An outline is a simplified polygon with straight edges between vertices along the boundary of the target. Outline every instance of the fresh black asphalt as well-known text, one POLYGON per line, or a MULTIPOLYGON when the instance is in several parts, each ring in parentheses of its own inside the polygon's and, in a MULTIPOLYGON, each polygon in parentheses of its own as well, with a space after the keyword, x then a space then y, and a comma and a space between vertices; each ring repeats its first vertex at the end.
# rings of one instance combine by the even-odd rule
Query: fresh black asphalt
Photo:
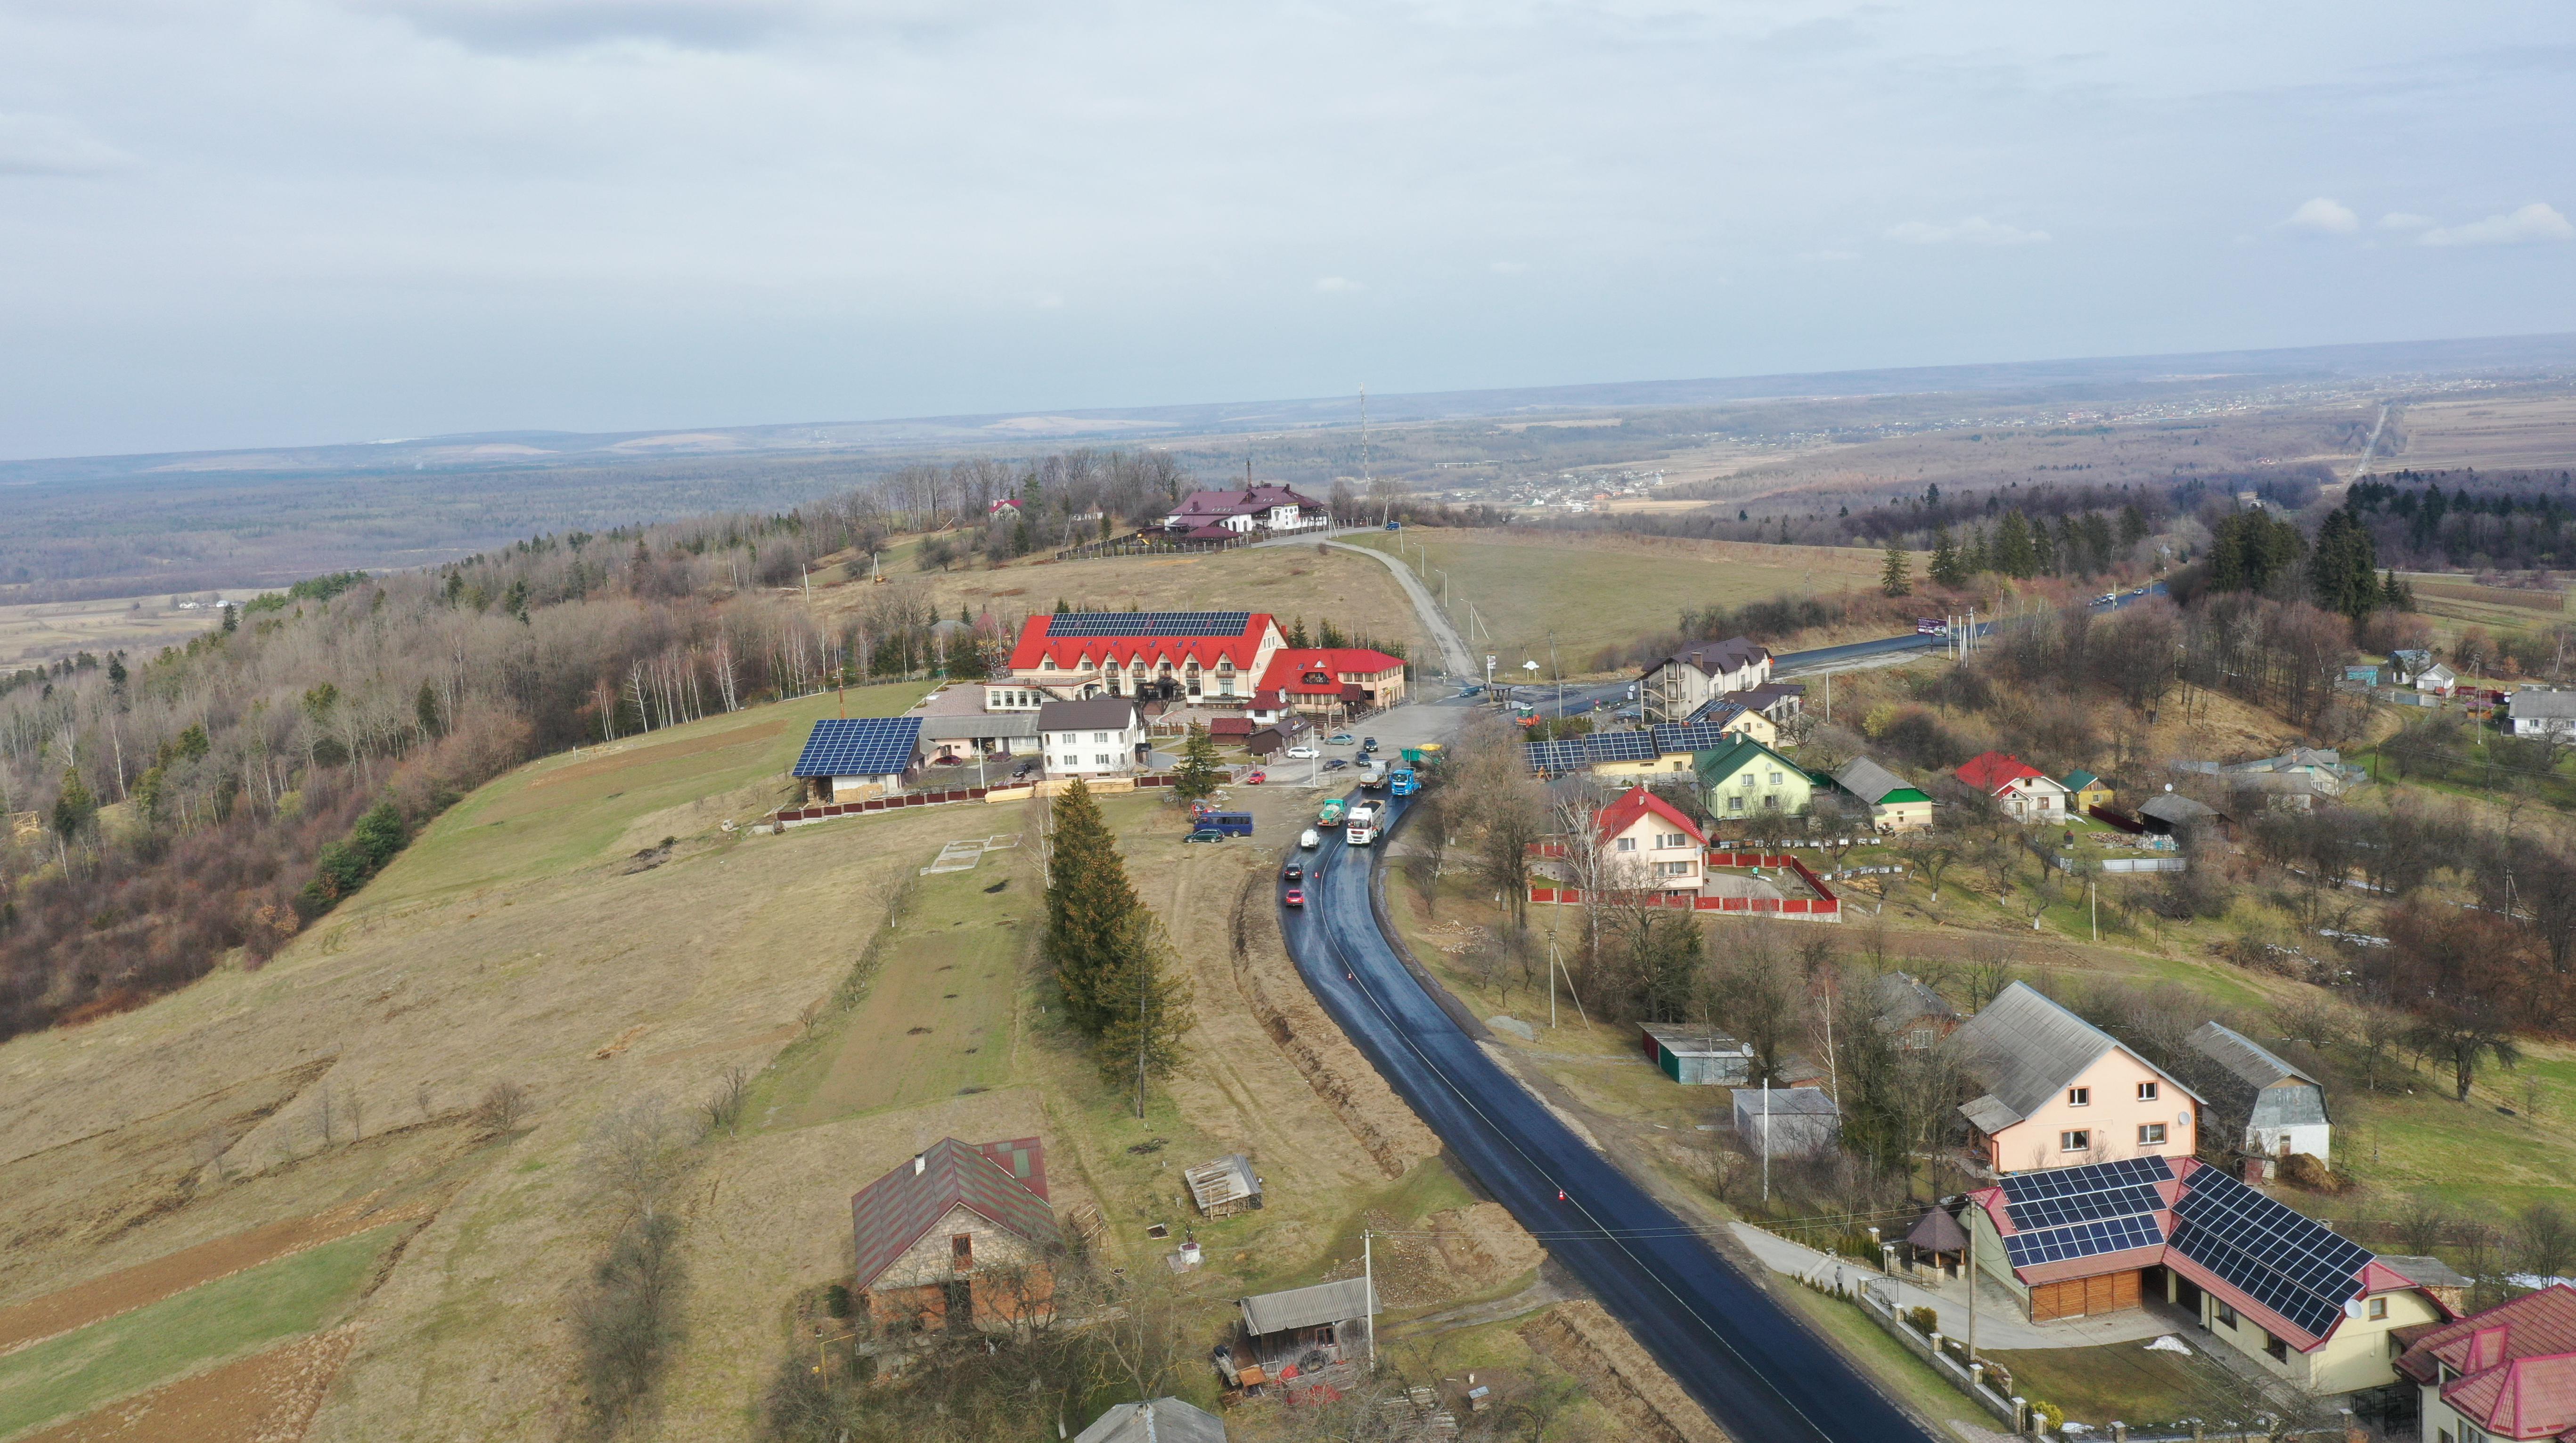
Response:
MULTIPOLYGON (((1404 966, 1382 931, 1373 900, 1372 849, 1350 849, 1337 831, 1325 831, 1322 847, 1305 855, 1307 906, 1282 910, 1284 932, 1299 969, 1326 1009, 1447 1145, 1452 1155, 1618 1318, 1739 1443, 1929 1443, 1925 1431, 1765 1292, 1719 1256, 1703 1237, 1593 1150, 1488 1057, 1404 966)), ((1409 803, 1390 801, 1396 823, 1409 803)))

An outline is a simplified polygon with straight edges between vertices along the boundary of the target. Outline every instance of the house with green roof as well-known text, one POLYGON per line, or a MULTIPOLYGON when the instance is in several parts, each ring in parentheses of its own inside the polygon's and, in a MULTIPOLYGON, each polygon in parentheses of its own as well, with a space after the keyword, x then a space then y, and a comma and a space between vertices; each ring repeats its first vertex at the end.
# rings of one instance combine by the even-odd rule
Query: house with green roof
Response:
POLYGON ((2109 784, 2090 771, 2077 769, 2057 778, 2070 794, 2069 811, 2077 817, 2085 816, 2091 806, 2112 806, 2113 792, 2109 784))
POLYGON ((1928 795, 1898 775, 1864 756, 1852 759, 1828 778, 1836 787, 1868 806, 1874 826, 1883 833, 1927 828, 1932 825, 1933 804, 1928 795))
POLYGON ((1797 813, 1809 810, 1814 782, 1805 771, 1770 747, 1749 738, 1738 738, 1729 746, 1696 755, 1696 773, 1714 819, 1740 819, 1763 812, 1797 813))

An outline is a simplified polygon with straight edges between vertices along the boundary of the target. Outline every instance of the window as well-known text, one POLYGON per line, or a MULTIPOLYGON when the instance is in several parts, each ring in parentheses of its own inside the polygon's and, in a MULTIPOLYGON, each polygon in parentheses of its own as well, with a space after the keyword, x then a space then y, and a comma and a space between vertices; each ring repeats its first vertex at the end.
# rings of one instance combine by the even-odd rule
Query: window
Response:
POLYGON ((1112 757, 1108 754, 1099 754, 1095 756, 1095 765, 1106 767, 1112 765, 1112 757))
POLYGON ((2070 1106, 2080 1107, 2089 1105, 2089 1087, 2071 1087, 2068 1091, 2067 1101, 2070 1106))
POLYGON ((1768 774, 1768 785, 1775 787, 1780 786, 1783 781, 1783 774, 1775 769, 1768 774))
POLYGON ((2163 1145, 2167 1139, 2166 1125, 2161 1123, 2141 1124, 2138 1129, 2138 1144, 2142 1147, 2163 1145))
POLYGON ((2061 1152, 2082 1152, 2089 1151, 2091 1144, 2090 1129, 2074 1129, 2061 1132, 2061 1152))
POLYGON ((2159 1084, 2154 1081, 2146 1081, 2136 1084, 2136 1097, 2138 1101, 2149 1102, 2157 1100, 2159 1096, 2159 1084))
POLYGON ((1775 810, 1780 809, 1780 797, 1774 793, 1767 793, 1762 800, 1766 809, 1775 810))
POLYGON ((952 1256, 955 1267, 961 1270, 973 1267, 973 1238, 971 1234, 952 1235, 952 1256))
POLYGON ((1675 849, 1683 847, 1688 843, 1684 833, 1657 834, 1655 845, 1661 849, 1675 849))
POLYGON ((2383 1297, 2368 1299, 2366 1313, 2369 1320, 2385 1320, 2388 1316, 2388 1300, 2383 1297))
POLYGON ((1686 877, 1691 874, 1692 864, 1686 861, 1668 861, 1655 863, 1658 875, 1670 877, 1686 877))
POLYGON ((1619 852, 1634 852, 1637 847, 1636 839, 1632 837, 1621 837, 1616 839, 1615 850, 1619 852))
POLYGON ((1105 732, 1094 732, 1093 739, 1095 744, 1104 743, 1110 741, 1110 735, 1105 732))
POLYGON ((2266 1337, 2265 1352, 2275 1360, 2286 1363, 2289 1350, 2286 1341, 2267 1332, 2266 1337))
POLYGON ((2238 1326, 2238 1316, 2231 1306, 2211 1298, 2214 1321, 2233 1330, 2238 1326))
POLYGON ((1727 798, 1729 814, 1740 815, 1744 812, 1744 799, 1740 795, 1727 798))
POLYGON ((1748 771, 1741 774, 1739 778, 1739 787, 1749 791, 1754 784, 1755 779, 1752 772, 1748 771))

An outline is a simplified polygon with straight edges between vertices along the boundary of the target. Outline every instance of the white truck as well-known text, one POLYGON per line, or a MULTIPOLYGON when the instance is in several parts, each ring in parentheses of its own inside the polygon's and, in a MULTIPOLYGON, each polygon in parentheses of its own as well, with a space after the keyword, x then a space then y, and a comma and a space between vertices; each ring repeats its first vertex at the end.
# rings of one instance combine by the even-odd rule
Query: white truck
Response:
POLYGON ((1344 829, 1345 841, 1350 846, 1366 846, 1372 844, 1383 821, 1385 809, 1382 803, 1363 801, 1353 805, 1346 815, 1344 829))
POLYGON ((1389 768, 1384 761, 1371 757, 1361 763, 1360 783, 1363 788, 1371 790, 1383 789, 1387 785, 1389 768))

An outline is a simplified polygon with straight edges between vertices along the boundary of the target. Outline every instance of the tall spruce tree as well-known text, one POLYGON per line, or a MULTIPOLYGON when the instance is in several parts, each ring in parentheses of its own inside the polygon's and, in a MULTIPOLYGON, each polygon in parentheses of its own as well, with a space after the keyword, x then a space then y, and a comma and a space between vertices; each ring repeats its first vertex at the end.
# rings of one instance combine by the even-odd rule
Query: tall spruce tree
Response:
POLYGON ((2381 588, 2376 577, 2377 561, 2374 542, 2366 527, 2347 506, 2332 512, 2322 524, 2309 565, 2309 581, 2318 605, 2344 615, 2357 622, 2367 617, 2379 604, 2381 588))
POLYGON ((1937 584, 1949 588, 1956 588, 1964 582, 1968 574, 1949 528, 1943 525, 1935 529, 1933 553, 1929 566, 1929 578, 1937 584))
POLYGON ((1104 1009, 1094 1053, 1105 1078, 1134 1087, 1136 1117, 1144 1118, 1147 1081, 1169 1075, 1185 1057, 1184 1039, 1193 1025, 1193 990, 1186 975, 1164 965, 1171 950, 1150 916, 1141 909, 1131 921, 1132 945, 1121 950, 1118 970, 1101 978, 1096 992, 1104 1009))
POLYGON ((2037 573, 2037 556, 2033 546, 2028 521, 2018 509, 2005 512, 1997 525, 1989 557, 1991 569, 2013 578, 2028 578, 2037 573))
POLYGON ((1970 543, 1963 557, 1962 567, 1970 577, 1994 569, 1993 562, 1985 528, 1981 524, 1972 531, 1970 543))
POLYGON ((1881 579, 1881 587, 1884 594, 1892 598, 1910 595, 1912 590, 1909 558, 1897 538, 1891 538, 1886 549, 1881 579))
POLYGON ((1070 1019, 1084 1034, 1098 1038, 1118 1004, 1117 979, 1127 971, 1144 942, 1145 915, 1093 796, 1078 778, 1054 801, 1045 947, 1070 1019))
POLYGON ((1212 794, 1217 788, 1220 771, 1216 748, 1212 735, 1205 726, 1192 723, 1183 750, 1181 762, 1174 775, 1173 791, 1184 803, 1198 801, 1212 794))

